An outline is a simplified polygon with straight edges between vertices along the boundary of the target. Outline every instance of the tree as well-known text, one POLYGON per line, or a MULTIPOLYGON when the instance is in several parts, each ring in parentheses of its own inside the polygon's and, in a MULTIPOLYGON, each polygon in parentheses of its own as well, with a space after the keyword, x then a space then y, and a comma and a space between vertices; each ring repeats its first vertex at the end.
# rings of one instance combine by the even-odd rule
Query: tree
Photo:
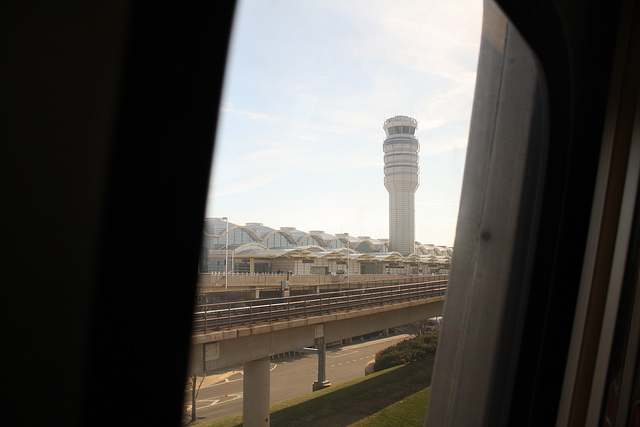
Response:
POLYGON ((198 383, 198 378, 197 374, 194 374, 188 378, 186 385, 186 391, 191 391, 191 422, 196 421, 196 399, 198 394, 207 373, 203 373, 203 375, 198 383))
POLYGON ((429 332, 440 328, 440 324, 441 318, 437 317, 415 322, 405 325, 396 328, 396 332, 404 334, 408 334, 414 337, 424 335, 429 332))

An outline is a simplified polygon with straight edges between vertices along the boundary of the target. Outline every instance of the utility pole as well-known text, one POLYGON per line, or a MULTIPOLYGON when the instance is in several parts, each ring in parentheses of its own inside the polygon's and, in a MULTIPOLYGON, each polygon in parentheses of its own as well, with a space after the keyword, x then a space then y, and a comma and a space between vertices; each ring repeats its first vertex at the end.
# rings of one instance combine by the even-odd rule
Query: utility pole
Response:
POLYGON ((194 374, 191 379, 192 379, 192 388, 191 386, 192 401, 191 422, 195 422, 196 420, 196 388, 197 378, 196 374, 194 374))
POLYGON ((346 259, 347 275, 347 289, 351 288, 350 287, 349 278, 350 280, 349 273, 349 257, 350 259, 349 238, 348 240, 349 235, 348 233, 344 233, 346 234, 347 246, 347 255, 346 259))
POLYGON ((226 217, 221 218, 226 221, 226 231, 225 238, 226 236, 225 249, 225 289, 229 288, 228 287, 228 243, 228 235, 229 227, 228 218, 226 217))

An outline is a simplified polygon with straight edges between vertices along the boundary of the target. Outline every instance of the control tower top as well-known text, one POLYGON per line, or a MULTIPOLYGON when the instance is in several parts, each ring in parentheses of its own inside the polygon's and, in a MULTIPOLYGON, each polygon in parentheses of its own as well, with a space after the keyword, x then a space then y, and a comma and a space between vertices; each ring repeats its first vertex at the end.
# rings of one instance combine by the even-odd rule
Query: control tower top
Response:
POLYGON ((388 119, 384 122, 383 127, 387 136, 399 134, 404 134, 415 135, 415 132, 418 127, 418 124, 416 119, 403 115, 399 115, 388 119))

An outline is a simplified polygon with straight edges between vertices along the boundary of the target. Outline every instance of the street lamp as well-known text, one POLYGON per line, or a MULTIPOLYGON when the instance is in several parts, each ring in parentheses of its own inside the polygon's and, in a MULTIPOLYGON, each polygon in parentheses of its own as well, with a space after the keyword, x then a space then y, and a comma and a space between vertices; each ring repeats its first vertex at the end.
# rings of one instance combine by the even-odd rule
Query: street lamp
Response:
POLYGON ((228 287, 228 235, 229 227, 228 218, 226 217, 221 218, 226 221, 226 233, 225 238, 226 236, 225 249, 225 289, 229 288, 228 287))
POLYGON ((348 236, 349 238, 349 233, 345 233, 346 243, 347 243, 346 260, 347 280, 347 288, 349 288, 349 254, 350 256, 349 249, 349 241, 348 236))

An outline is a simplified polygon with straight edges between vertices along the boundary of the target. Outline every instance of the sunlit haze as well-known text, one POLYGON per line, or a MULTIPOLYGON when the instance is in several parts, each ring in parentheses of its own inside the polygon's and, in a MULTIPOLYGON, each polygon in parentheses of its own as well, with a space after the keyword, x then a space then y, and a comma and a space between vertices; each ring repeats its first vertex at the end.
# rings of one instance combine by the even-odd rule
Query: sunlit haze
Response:
POLYGON ((420 148, 420 184, 416 193, 415 221, 416 241, 451 246, 454 241, 480 39, 482 1, 297 1, 251 0, 238 3, 221 106, 207 210, 207 217, 228 217, 231 223, 260 222, 275 229, 289 225, 304 231, 319 230, 388 239, 388 194, 384 186, 382 143, 385 138, 382 122, 398 113, 418 119, 420 148))

